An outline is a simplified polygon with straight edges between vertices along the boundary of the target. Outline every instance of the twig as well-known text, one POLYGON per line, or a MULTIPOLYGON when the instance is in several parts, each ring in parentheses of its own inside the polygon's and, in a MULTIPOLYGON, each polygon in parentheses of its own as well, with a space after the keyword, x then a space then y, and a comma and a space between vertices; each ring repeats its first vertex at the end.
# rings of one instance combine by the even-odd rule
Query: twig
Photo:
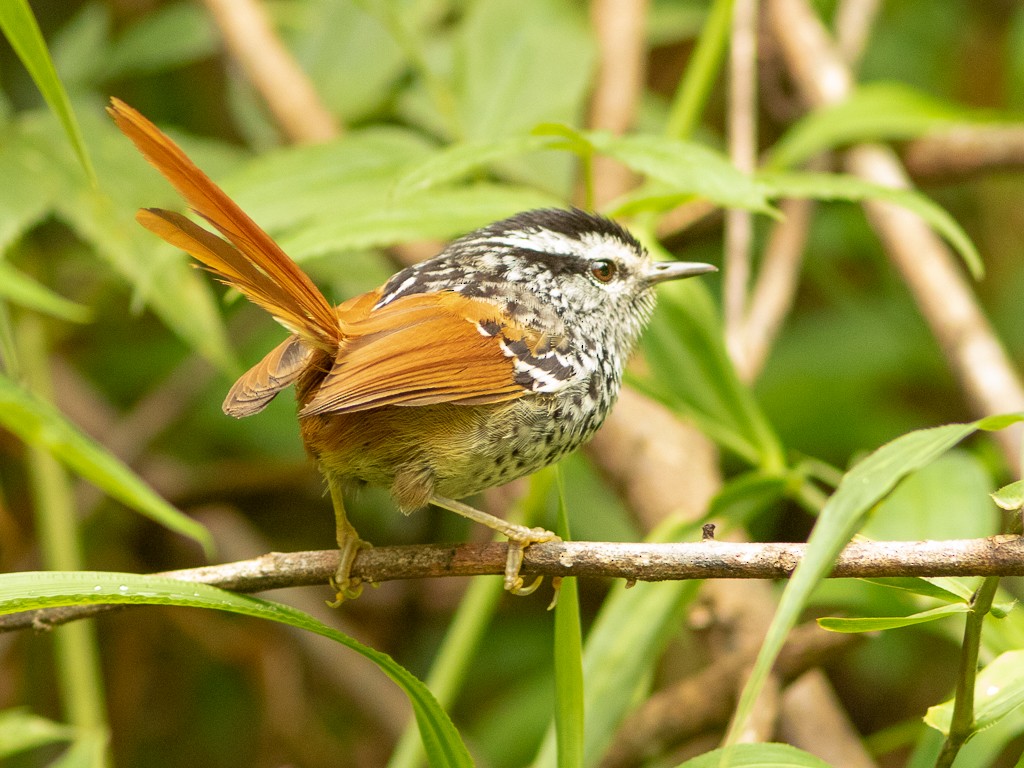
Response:
POLYGON ((785 219, 774 226, 768 240, 742 331, 744 356, 737 363, 737 371, 743 382, 752 383, 762 370, 770 350, 793 303, 809 225, 814 208, 813 202, 808 200, 786 200, 780 206, 785 219))
POLYGON ((256 0, 203 0, 221 32, 227 47, 238 62, 250 81, 266 102, 275 119, 290 140, 301 144, 326 141, 338 135, 339 127, 334 117, 321 102, 309 79, 276 35, 265 12, 256 0))
POLYGON ((842 703, 822 669, 814 669, 803 674, 788 687, 782 697, 780 724, 780 735, 782 741, 816 755, 830 765, 846 768, 877 768, 877 764, 866 751, 861 738, 844 709, 842 703))
MULTIPOLYGON (((757 0, 737 0, 733 7, 730 56, 729 119, 729 142, 730 158, 737 169, 746 174, 752 174, 756 168, 757 148, 756 125, 757 71, 757 0)), ((744 322, 747 306, 747 293, 751 270, 751 255, 753 240, 753 217, 749 211, 737 208, 726 211, 725 246, 723 284, 723 303, 726 344, 733 362, 744 369, 746 356, 744 322)))
POLYGON ((973 176, 986 171, 1009 170, 1021 170, 1024 166, 1024 128, 1017 126, 962 126, 930 135, 910 142, 904 149, 902 156, 908 171, 915 179, 932 182, 940 181, 945 182, 973 176))
MULTIPOLYGON (((920 217, 898 206, 869 200, 863 204, 892 261, 899 268, 976 412, 986 415, 1024 409, 1024 386, 959 270, 948 248, 920 217)), ((770 18, 791 72, 805 101, 812 106, 833 104, 847 97, 852 87, 851 73, 836 51, 824 28, 805 0, 769 0, 770 18)), ((910 182, 894 153, 884 146, 862 145, 847 151, 846 168, 859 177, 887 186, 908 187, 910 182)), ((1012 467, 1018 466, 1021 435, 1020 428, 1010 428, 995 435, 1012 467)))
MULTIPOLYGON (((590 108, 590 123, 592 127, 622 134, 632 125, 643 88, 646 61, 645 28, 648 0, 596 0, 591 6, 591 16, 600 52, 600 61, 590 108)), ((597 157, 594 161, 594 203, 598 207, 625 193, 635 185, 635 176, 628 168, 611 158, 597 157)))
MULTIPOLYGON (((676 744, 722 727, 727 724, 735 704, 735 691, 738 683, 748 672, 751 658, 747 652, 733 652, 724 655, 719 661, 654 694, 631 714, 617 731, 615 739, 600 764, 601 768, 622 768, 634 766, 676 744)), ((798 627, 791 634, 780 654, 776 669, 780 681, 788 682, 841 650, 860 642, 859 636, 828 633, 812 622, 798 627)))
MULTIPOLYGON (((617 578, 640 581, 695 579, 788 579, 803 556, 807 545, 792 543, 737 543, 714 541, 662 544, 602 542, 553 542, 532 545, 525 551, 523 574, 617 578)), ((842 551, 830 576, 838 578, 920 576, 1024 575, 1024 536, 1002 535, 982 539, 906 542, 854 542, 842 551)), ((503 574, 508 550, 505 544, 460 545, 437 544, 382 547, 359 551, 351 575, 373 583, 402 579, 503 574)), ((270 554, 250 560, 161 573, 156 575, 192 583, 204 583, 246 594, 287 587, 324 585, 337 569, 337 550, 270 554)), ((65 609, 49 609, 0 617, 0 631, 50 626, 96 613, 96 605, 65 609)))
POLYGON ((842 0, 837 7, 834 19, 838 47, 842 58, 853 67, 861 58, 876 16, 880 8, 880 0, 842 0))

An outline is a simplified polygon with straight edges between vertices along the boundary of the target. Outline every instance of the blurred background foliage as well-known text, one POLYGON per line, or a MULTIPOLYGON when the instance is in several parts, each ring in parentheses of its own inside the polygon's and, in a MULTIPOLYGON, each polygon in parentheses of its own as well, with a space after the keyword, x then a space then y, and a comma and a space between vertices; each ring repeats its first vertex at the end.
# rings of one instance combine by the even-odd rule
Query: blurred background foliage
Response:
MULTIPOLYGON (((514 155, 428 188, 402 191, 401 181, 451 143, 494 142, 552 122, 583 129, 599 56, 584 6, 558 0, 276 0, 264 3, 278 31, 345 132, 323 145, 290 146, 239 67, 225 54, 215 25, 201 3, 143 0, 32 3, 78 120, 98 181, 92 185, 62 129, 12 51, 0 44, 0 272, 7 375, 40 381, 69 420, 131 466, 164 498, 211 528, 222 559, 330 546, 334 535, 320 477, 302 453, 290 398, 282 397, 256 419, 237 422, 221 415, 219 404, 234 374, 280 340, 283 332, 256 310, 227 296, 132 221, 138 206, 178 206, 174 193, 122 138, 102 110, 110 94, 123 98, 163 127, 299 262, 334 302, 377 285, 398 267, 392 245, 441 241, 522 209, 578 202, 578 164, 569 152, 514 155)), ((792 491, 811 471, 819 491, 864 453, 909 430, 975 417, 900 276, 856 205, 824 201, 814 212, 795 306, 761 376, 748 392, 721 356, 715 277, 665 296, 638 384, 719 434, 726 482, 758 468, 769 480, 716 506, 757 540, 802 540, 813 523, 813 507, 792 491), (703 332, 719 350, 701 357, 692 339, 703 332)), ((125 767, 386 765, 409 714, 404 702, 376 669, 272 625, 196 610, 143 608, 96 622, 102 685, 95 684, 109 726, 111 763, 125 767)), ((860 65, 861 82, 900 82, 962 110, 985 110, 1010 120, 1024 108, 1024 10, 1009 0, 890 0, 881 7, 860 65)), ((531 764, 551 719, 552 620, 539 597, 497 600, 450 713, 480 764, 502 768, 531 764)), ((882 765, 904 765, 930 747, 921 715, 952 692, 960 623, 950 619, 876 636, 825 662, 844 704, 882 765)), ((881 539, 964 538, 997 533, 1000 519, 986 496, 1013 475, 989 439, 982 436, 911 476, 874 514, 864 534, 881 539)), ((1024 175, 1002 171, 924 187, 965 230, 984 258, 988 276, 974 288, 1014 361, 1024 353, 1019 297, 1024 289, 1024 175)), ((384 584, 329 618, 424 677, 467 585, 466 581, 384 584)), ((80 525, 80 567, 141 573, 202 563, 199 547, 76 481, 69 489, 80 525)), ((11 766, 103 764, 64 750, 70 733, 53 724, 69 721, 49 635, 0 635, 0 712, 21 706, 50 720, 43 746, 8 757, 11 766)), ((710 9, 703 0, 653 0, 647 19, 648 66, 637 129, 659 134, 710 9)), ((23 571, 41 567, 32 448, 0 430, 0 571, 23 571)), ((712 654, 698 619, 678 620, 697 595, 696 587, 655 585, 676 591, 656 610, 660 627, 621 702, 692 673, 712 654)), ((575 538, 636 541, 646 533, 587 457, 575 456, 562 467, 575 538)), ((447 513, 395 514, 384 494, 369 492, 353 515, 363 537, 379 544, 464 540, 483 535, 447 513)), ((929 608, 915 595, 861 582, 825 584, 815 595, 814 612, 893 616, 929 608)), ((802 115, 769 46, 762 52, 761 150, 770 149, 802 115)), ((1024 741, 1024 718, 1014 714, 975 741, 960 765, 1013 765, 1024 741)), ((667 248, 680 259, 721 262, 722 217, 713 215, 668 239, 667 248)), ((718 151, 724 147, 726 102, 719 78, 694 138, 718 151)), ((617 584, 585 581, 580 586, 585 632, 617 584)), ((985 637, 988 657, 1022 645, 1013 615, 985 637)), ((706 738, 648 764, 671 765, 714 744, 706 738)), ((755 251, 759 253, 773 221, 757 217, 755 251)), ((315 605, 328 590, 281 598, 315 605)), ((835 3, 816 2, 821 18, 832 19, 835 3)), ((553 503, 535 521, 553 527, 553 503)))

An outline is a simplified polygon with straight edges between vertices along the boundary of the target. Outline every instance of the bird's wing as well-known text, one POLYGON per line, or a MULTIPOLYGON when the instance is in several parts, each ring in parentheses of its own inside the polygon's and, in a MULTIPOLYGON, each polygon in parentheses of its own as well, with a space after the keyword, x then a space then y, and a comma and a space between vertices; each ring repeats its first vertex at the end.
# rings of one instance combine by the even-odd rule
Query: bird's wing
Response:
POLYGON ((505 318, 501 309, 486 300, 465 297, 451 290, 433 293, 409 295, 377 307, 358 320, 341 314, 346 333, 332 370, 300 412, 301 416, 362 411, 387 405, 413 406, 441 403, 476 404, 506 402, 532 393, 558 391, 572 374, 572 368, 557 349, 557 340, 505 318))

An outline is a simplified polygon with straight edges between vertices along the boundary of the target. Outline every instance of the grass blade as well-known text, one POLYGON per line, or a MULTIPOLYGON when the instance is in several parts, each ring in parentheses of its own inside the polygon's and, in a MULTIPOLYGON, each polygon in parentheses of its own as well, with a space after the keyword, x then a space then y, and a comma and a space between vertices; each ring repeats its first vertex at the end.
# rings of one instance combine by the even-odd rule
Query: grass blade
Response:
POLYGON ((413 708, 430 764, 438 768, 469 768, 473 763, 465 746, 447 715, 423 683, 386 654, 375 650, 291 607, 249 596, 235 594, 210 586, 139 574, 76 571, 72 572, 31 572, 0 574, 0 615, 51 607, 96 604, 132 604, 167 605, 213 609, 282 623, 329 638, 357 652, 373 662, 406 693, 413 708))
POLYGON ((9 379, 0 374, 0 425, 30 445, 42 447, 68 467, 111 496, 162 525, 200 543, 208 553, 212 552, 213 542, 210 534, 204 527, 169 504, 124 464, 100 445, 82 433, 51 405, 18 387, 9 379))
POLYGON ((26 0, 4 0, 0 5, 0 27, 40 91, 50 108, 60 121, 68 138, 74 149, 82 166, 92 183, 96 185, 96 177, 75 116, 64 88, 57 74, 38 25, 26 0))

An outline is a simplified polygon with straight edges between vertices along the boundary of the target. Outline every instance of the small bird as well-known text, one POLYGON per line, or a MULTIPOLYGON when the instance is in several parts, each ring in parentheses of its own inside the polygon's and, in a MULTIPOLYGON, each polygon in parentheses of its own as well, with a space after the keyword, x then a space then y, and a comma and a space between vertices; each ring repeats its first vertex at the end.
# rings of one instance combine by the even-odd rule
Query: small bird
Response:
POLYGON ((489 225, 453 241, 434 258, 401 270, 380 287, 333 307, 283 250, 185 155, 177 145, 137 111, 115 98, 108 110, 123 133, 220 236, 169 210, 141 209, 136 217, 141 225, 198 260, 213 275, 271 314, 291 334, 234 384, 222 405, 226 414, 240 418, 259 413, 284 388, 295 385, 302 442, 327 479, 334 509, 340 560, 335 578, 336 604, 359 595, 363 584, 349 574, 359 548, 367 547, 347 518, 343 494, 348 488, 367 484, 388 487, 398 508, 406 514, 432 503, 491 527, 509 539, 504 588, 516 594, 532 593, 538 582, 526 587, 519 573, 525 546, 558 538, 552 531, 512 524, 456 500, 525 476, 562 458, 588 440, 606 418, 620 391, 624 367, 653 311, 657 283, 716 271, 709 263, 653 262, 641 244, 617 222, 579 210, 535 209, 489 225))

